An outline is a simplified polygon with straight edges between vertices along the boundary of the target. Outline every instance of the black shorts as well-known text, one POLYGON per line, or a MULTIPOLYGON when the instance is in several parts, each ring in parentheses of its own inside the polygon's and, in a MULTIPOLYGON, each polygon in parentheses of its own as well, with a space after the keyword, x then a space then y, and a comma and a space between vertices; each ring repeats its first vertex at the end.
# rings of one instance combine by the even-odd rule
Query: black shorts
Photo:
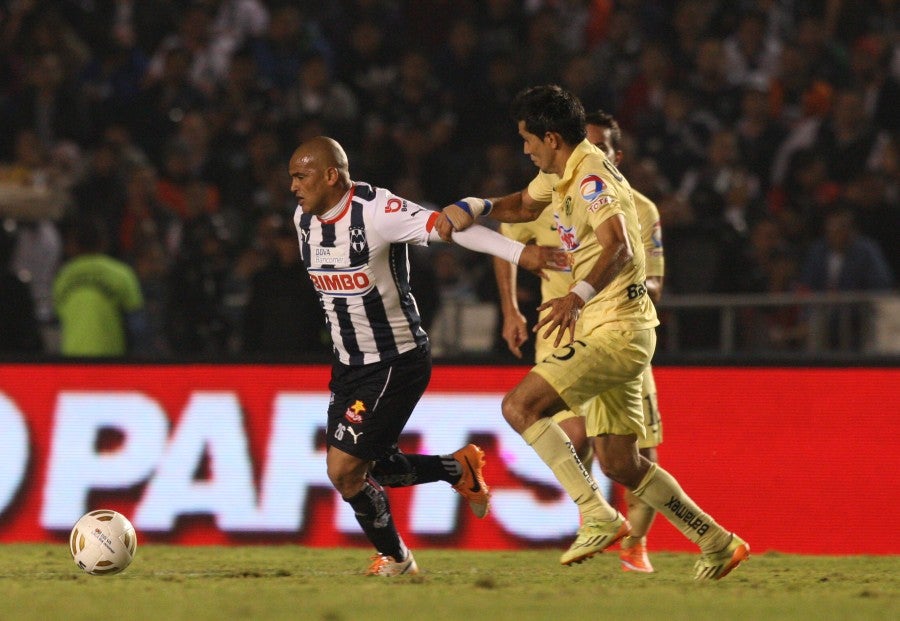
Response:
POLYGON ((367 460, 377 460, 396 452, 400 435, 430 380, 432 365, 429 347, 424 345, 388 361, 350 367, 337 361, 333 366, 330 384, 331 395, 326 433, 326 443, 356 457, 367 460))

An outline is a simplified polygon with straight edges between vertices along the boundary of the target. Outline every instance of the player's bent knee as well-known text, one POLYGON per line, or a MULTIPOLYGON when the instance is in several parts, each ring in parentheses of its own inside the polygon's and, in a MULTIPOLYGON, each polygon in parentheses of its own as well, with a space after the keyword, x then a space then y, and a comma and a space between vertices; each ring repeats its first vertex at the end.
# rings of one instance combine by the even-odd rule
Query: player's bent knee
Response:
POLYGON ((336 466, 328 468, 327 474, 335 490, 339 492, 344 499, 349 498, 355 495, 362 487, 365 480, 364 474, 360 474, 356 469, 336 466))
POLYGON ((514 389, 513 391, 504 396, 501 406, 501 411, 504 418, 510 426, 520 434, 526 430, 530 425, 530 418, 526 403, 514 389))
POLYGON ((501 405, 501 413, 505 420, 514 428, 516 428, 515 422, 518 418, 518 410, 513 397, 511 393, 509 393, 503 397, 501 405))

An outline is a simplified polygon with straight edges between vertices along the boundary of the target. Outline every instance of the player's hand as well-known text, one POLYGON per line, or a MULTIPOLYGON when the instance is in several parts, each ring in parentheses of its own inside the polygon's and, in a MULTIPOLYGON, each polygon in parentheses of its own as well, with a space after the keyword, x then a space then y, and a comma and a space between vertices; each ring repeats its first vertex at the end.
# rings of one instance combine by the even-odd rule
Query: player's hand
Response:
POLYGON ((515 357, 521 359, 522 357, 521 347, 528 339, 527 323, 525 318, 519 311, 513 311, 508 313, 504 313, 502 332, 502 337, 506 342, 509 350, 515 357))
POLYGON ((546 280, 547 276, 543 270, 547 269, 555 271, 560 271, 566 269, 569 265, 569 256, 567 252, 557 247, 543 246, 530 244, 525 246, 519 258, 518 265, 546 280))
POLYGON ((558 331, 553 344, 554 348, 559 347, 566 332, 570 333, 567 344, 571 344, 574 340, 576 322, 585 303, 577 294, 570 293, 562 297, 554 298, 543 303, 537 309, 539 313, 546 309, 550 310, 535 326, 533 331, 537 333, 546 326, 542 338, 549 339, 554 331, 558 331))
POLYGON ((442 239, 449 241, 454 230, 459 231, 464 230, 473 224, 475 220, 474 216, 463 208, 456 204, 451 204, 444 207, 442 211, 442 217, 439 218, 436 224, 439 233, 442 239))

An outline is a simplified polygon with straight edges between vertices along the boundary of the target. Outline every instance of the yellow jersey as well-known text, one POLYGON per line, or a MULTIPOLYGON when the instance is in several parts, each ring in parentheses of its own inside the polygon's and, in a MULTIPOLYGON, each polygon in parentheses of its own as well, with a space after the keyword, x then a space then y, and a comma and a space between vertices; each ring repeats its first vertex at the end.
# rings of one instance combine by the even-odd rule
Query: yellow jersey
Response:
POLYGON ((571 275, 573 283, 587 276, 603 249, 594 231, 606 219, 617 214, 623 215, 630 244, 633 250, 633 258, 607 286, 598 292, 584 307, 580 318, 581 332, 587 334, 597 328, 627 330, 645 329, 657 326, 658 321, 655 309, 646 292, 646 258, 633 192, 627 181, 599 148, 584 139, 573 151, 561 176, 539 173, 528 187, 529 195, 537 201, 547 201, 547 188, 551 186, 550 205, 543 211, 552 213, 561 247, 570 253, 571 275))
POLYGON ((646 277, 664 276, 664 255, 662 234, 658 209, 649 198, 632 188, 633 195, 641 230, 641 234, 645 255, 645 267, 646 277))

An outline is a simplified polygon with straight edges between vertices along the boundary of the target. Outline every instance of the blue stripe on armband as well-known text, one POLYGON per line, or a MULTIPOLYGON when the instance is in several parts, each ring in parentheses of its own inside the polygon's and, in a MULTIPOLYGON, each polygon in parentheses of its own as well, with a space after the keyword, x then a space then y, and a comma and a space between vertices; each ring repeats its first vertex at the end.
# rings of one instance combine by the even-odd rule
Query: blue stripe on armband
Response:
POLYGON ((493 207, 492 201, 488 199, 483 199, 484 201, 484 209, 482 213, 483 217, 489 215, 493 207))
POLYGON ((460 200, 453 203, 455 205, 465 210, 470 216, 474 218, 471 208, 466 201, 460 200))

